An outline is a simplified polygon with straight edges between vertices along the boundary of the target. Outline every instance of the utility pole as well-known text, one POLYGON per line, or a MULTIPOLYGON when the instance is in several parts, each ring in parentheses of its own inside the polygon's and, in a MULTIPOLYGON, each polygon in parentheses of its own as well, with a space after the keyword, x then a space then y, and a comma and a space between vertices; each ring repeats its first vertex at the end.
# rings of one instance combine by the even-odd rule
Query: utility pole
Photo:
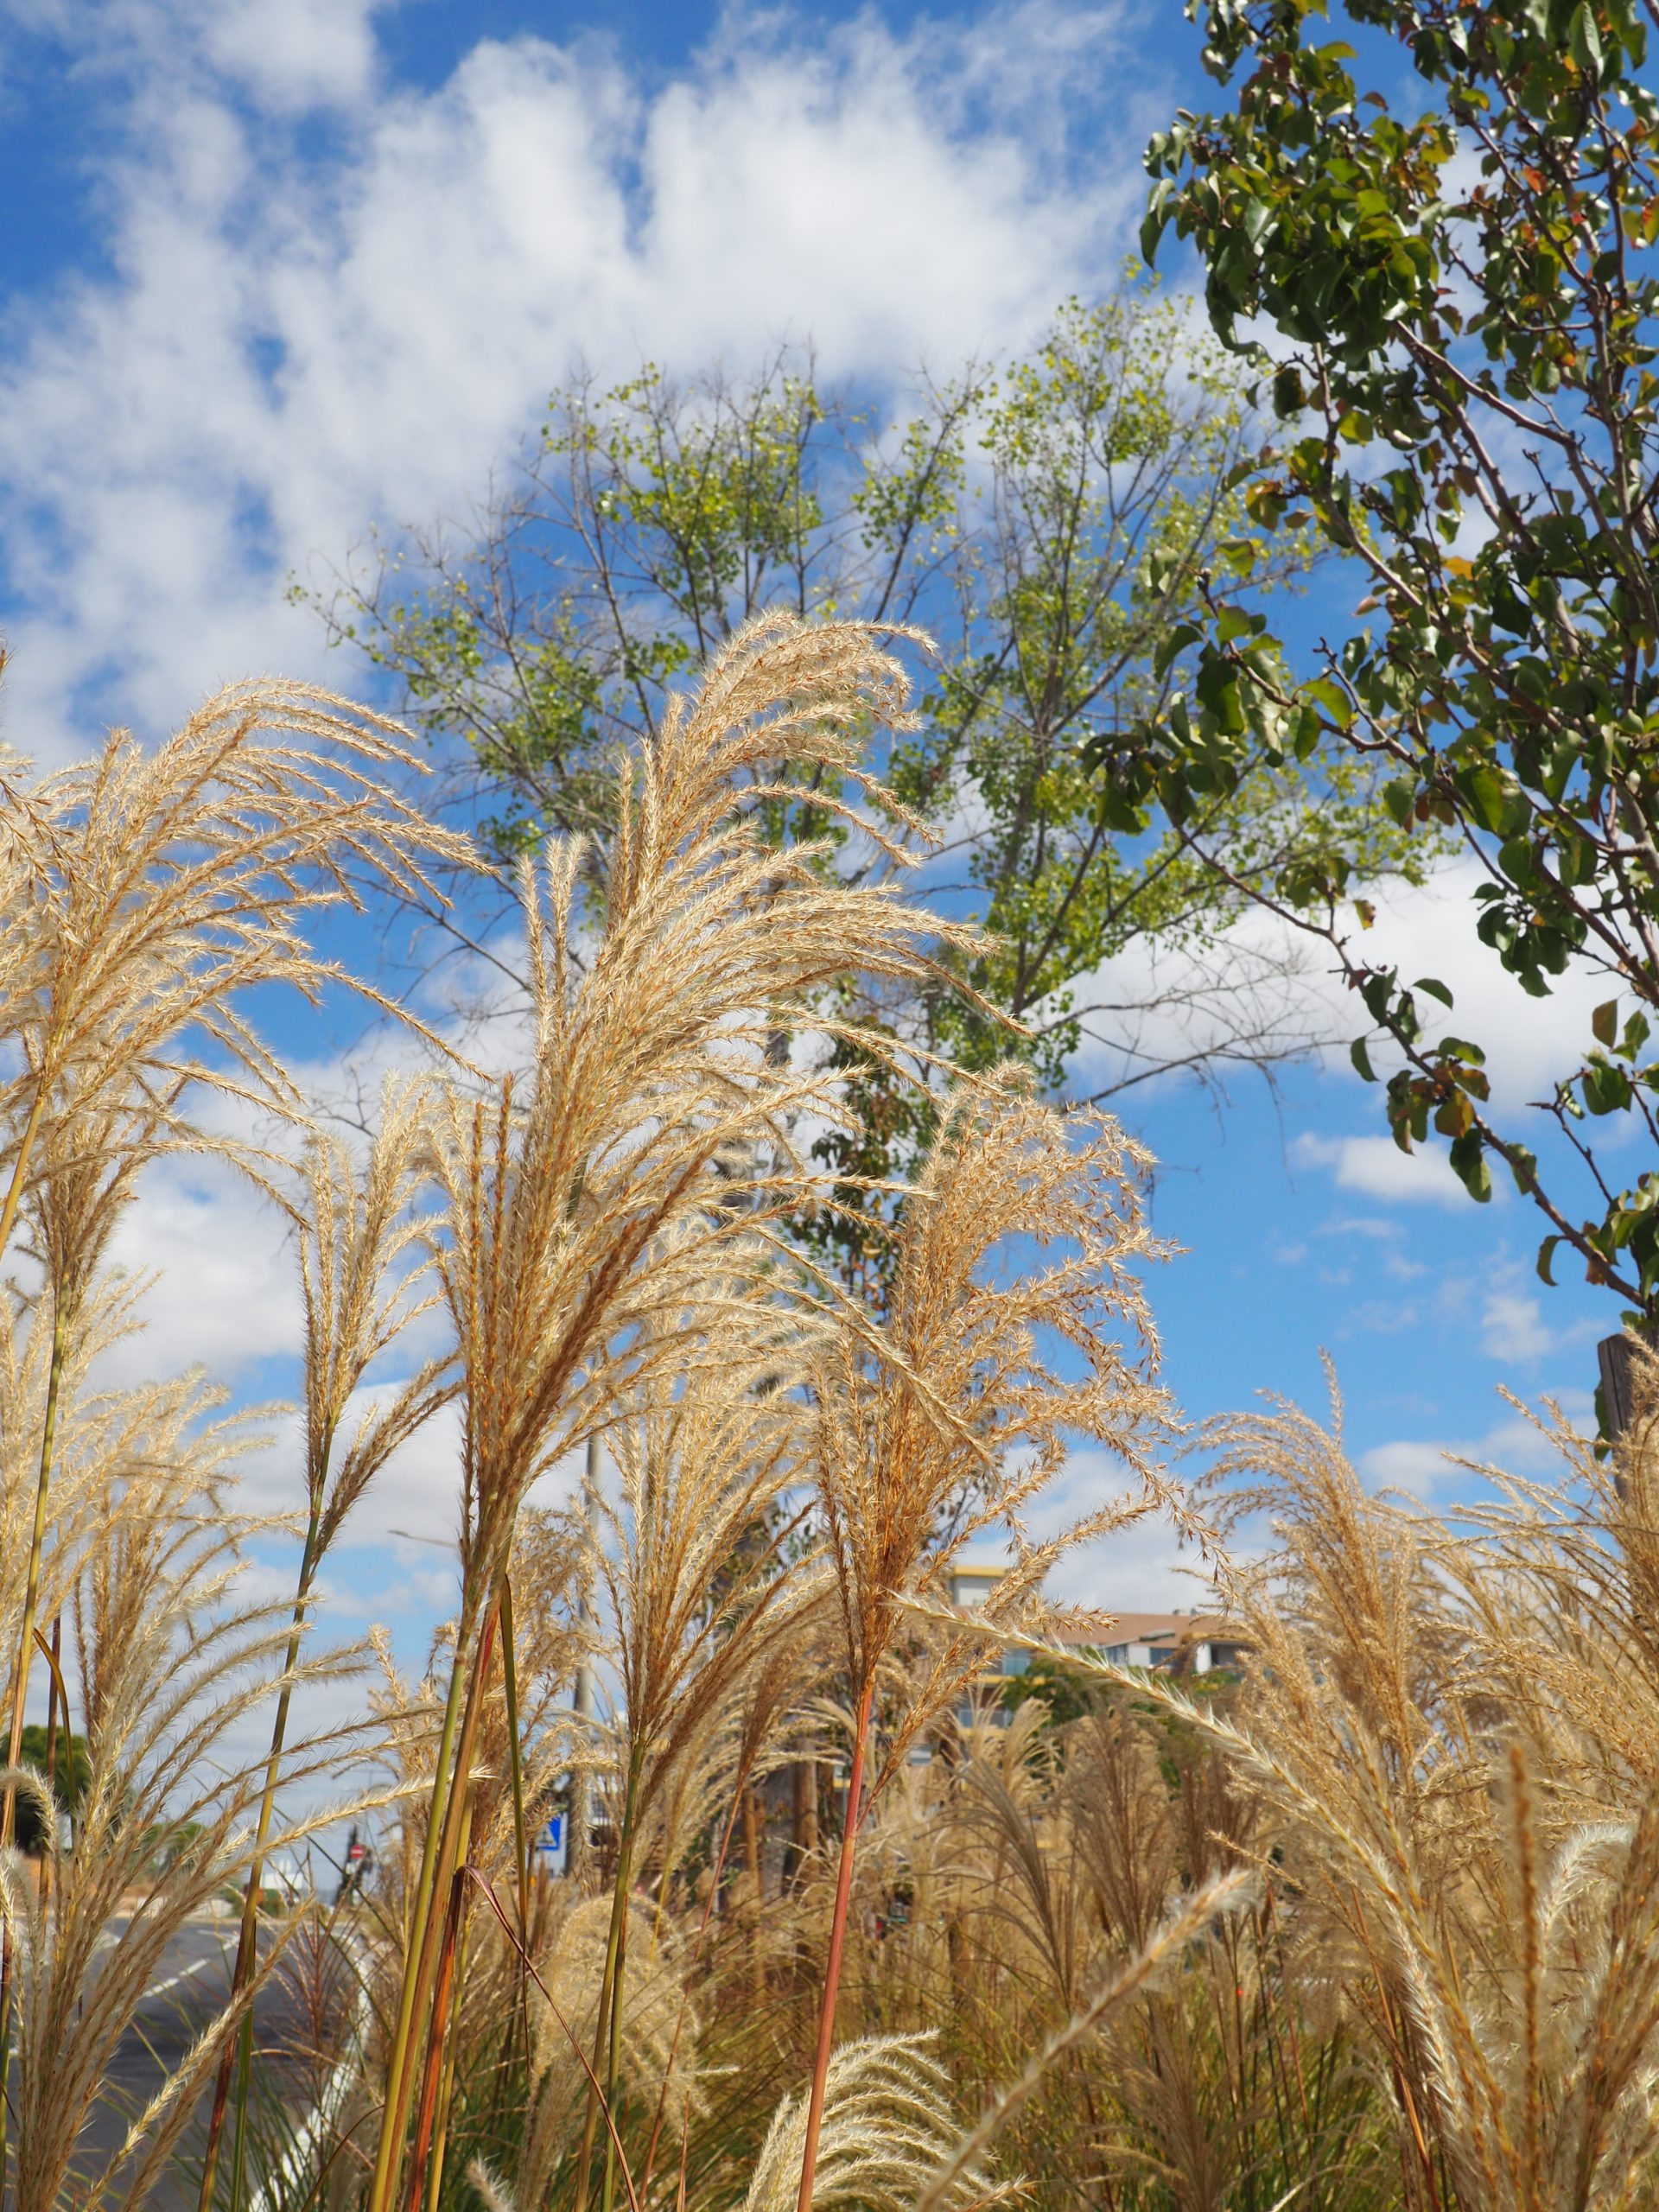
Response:
MULTIPOLYGON (((571 1768, 566 1868, 569 1878, 578 1881, 585 1876, 591 1854, 591 1812, 589 1777, 585 1766, 578 1764, 571 1768)), ((594 1711, 594 1682, 590 1656, 584 1647, 575 1673, 573 1700, 582 1750, 587 1750, 588 1728, 581 1725, 591 1721, 594 1711)), ((590 1540, 596 1540, 598 1530, 599 1440, 596 1433, 588 1438, 583 1488, 583 1518, 590 1540)), ((584 1596, 580 1619, 584 1629, 592 1624, 592 1610, 584 1596)))

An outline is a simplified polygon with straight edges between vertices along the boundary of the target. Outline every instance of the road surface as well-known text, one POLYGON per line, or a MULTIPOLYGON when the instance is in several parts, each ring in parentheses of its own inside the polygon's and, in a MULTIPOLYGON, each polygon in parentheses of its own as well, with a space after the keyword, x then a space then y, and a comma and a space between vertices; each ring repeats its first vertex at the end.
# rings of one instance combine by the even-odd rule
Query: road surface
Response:
MULTIPOLYGON (((192 2045, 200 2030, 226 1998, 238 1931, 233 1919, 188 1924, 170 1944, 137 2016, 117 2048, 100 2096, 84 2130, 76 2164, 88 2172, 99 2172, 123 2142, 132 2118, 142 2110, 192 2045)), ((307 2046, 312 2037, 292 1992, 280 1971, 262 1993, 254 2007, 255 2044, 263 2050, 289 2050, 307 2046)), ((149 2195, 148 2212, 194 2212, 195 2191, 169 2175, 149 2195)), ((211 2105, 208 2093, 184 2142, 187 2153, 197 2145, 211 2105)), ((301 2107, 308 2101, 297 2078, 295 2101, 301 2107)))

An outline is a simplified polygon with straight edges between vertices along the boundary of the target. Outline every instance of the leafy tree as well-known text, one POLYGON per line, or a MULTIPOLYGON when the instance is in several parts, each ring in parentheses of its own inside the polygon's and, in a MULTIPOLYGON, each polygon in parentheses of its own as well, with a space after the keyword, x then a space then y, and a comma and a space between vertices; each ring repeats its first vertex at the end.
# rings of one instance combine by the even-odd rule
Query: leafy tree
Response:
MULTIPOLYGON (((1659 1174, 1651 1163, 1659 1065, 1646 1050, 1659 991, 1659 464, 1656 105, 1647 53, 1650 0, 1345 0, 1358 46, 1318 38, 1322 0, 1211 0, 1205 63, 1237 90, 1231 112, 1182 117, 1151 145, 1147 251, 1168 225, 1197 249, 1216 334, 1259 370, 1282 429, 1236 480, 1258 530, 1297 512, 1370 580, 1359 612, 1379 620, 1324 647, 1311 679, 1292 683, 1263 613, 1214 600, 1164 648, 1198 655, 1192 683, 1148 718, 1138 754, 1096 753, 1144 814, 1160 800, 1229 882, 1243 887, 1201 816, 1270 760, 1293 763, 1336 742, 1384 772, 1383 798, 1408 833, 1449 832, 1478 873, 1469 925, 1528 992, 1542 998, 1574 970, 1605 978, 1606 995, 1542 1105, 1560 1135, 1545 1170, 1490 1096, 1476 1008, 1442 1024, 1447 989, 1366 960, 1366 855, 1335 851, 1322 879, 1287 870, 1248 887, 1328 943, 1389 1051, 1387 1116, 1402 1149, 1440 1134, 1466 1188, 1485 1199, 1494 1157, 1548 1217, 1540 1274, 1564 1245, 1644 1319, 1659 1320, 1659 1174), (1610 1118, 1614 1141, 1646 1133, 1635 1173, 1592 1132, 1610 1118)), ((1355 1065, 1372 1076, 1369 1042, 1358 1040, 1355 1065)))
MULTIPOLYGON (((1113 811, 1084 749, 1091 738, 1113 747, 1164 707, 1182 674, 1178 641, 1211 601, 1297 576, 1307 561, 1301 533, 1250 516, 1230 480, 1249 449, 1249 416, 1234 368, 1183 311, 1138 281, 1099 306, 1068 305, 1033 357, 914 388, 896 424, 819 384, 810 353, 780 352, 743 382, 714 372, 679 385, 652 367, 612 390, 580 379, 556 395, 537 442, 464 527, 416 531, 404 551, 372 550, 317 600, 333 631, 395 677, 411 715, 464 777, 495 853, 505 859, 553 828, 607 837, 600 763, 620 740, 642 741, 672 686, 750 613, 773 605, 925 626, 938 642, 917 730, 883 766, 903 800, 942 836, 928 887, 982 924, 989 940, 962 979, 1026 1027, 1020 1047, 1050 1083, 1085 1044, 1103 1048, 1101 1096, 1177 1065, 1213 1074, 1230 1062, 1268 1065, 1310 1041, 1291 976, 1232 929, 1247 899, 1154 814, 1113 811), (1156 951, 1143 987, 1116 993, 1101 971, 1136 946, 1156 951)), ((1414 849, 1375 804, 1370 775, 1340 747, 1327 753, 1318 792, 1265 747, 1199 811, 1205 839, 1243 884, 1311 865, 1334 839, 1378 872, 1415 862, 1414 849)), ((926 1139, 929 1108, 871 1060, 842 1049, 872 1132, 856 1146, 826 1138, 822 1156, 848 1178, 892 1172, 926 1139)), ((982 1062, 1008 1050, 1009 1036, 969 998, 940 990, 847 1008, 912 1046, 982 1062)), ((834 840, 835 824, 803 790, 795 827, 834 840)), ((863 872, 880 856, 837 845, 831 865, 863 872)), ((857 1225, 830 1233, 868 1258, 857 1225)))

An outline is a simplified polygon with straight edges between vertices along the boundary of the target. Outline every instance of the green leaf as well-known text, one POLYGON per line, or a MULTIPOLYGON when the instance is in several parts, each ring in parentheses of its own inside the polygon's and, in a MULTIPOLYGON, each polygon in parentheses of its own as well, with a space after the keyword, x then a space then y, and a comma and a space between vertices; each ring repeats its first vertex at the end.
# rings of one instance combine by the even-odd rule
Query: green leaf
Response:
POLYGON ((1350 1045, 1350 1058, 1354 1067, 1362 1078, 1368 1083, 1376 1082, 1377 1078, 1370 1063, 1366 1039, 1355 1039, 1350 1045))
POLYGON ((1630 1105, 1632 1094, 1630 1078, 1623 1070, 1606 1064, 1592 1061, 1585 1070, 1582 1080, 1584 1103, 1592 1116, 1602 1116, 1627 1109, 1630 1105))
POLYGON ((1339 729, 1345 732, 1352 727, 1353 709, 1348 696, 1342 687, 1332 679, 1319 677, 1304 686, 1306 695, 1319 703, 1339 729))
POLYGON ((1617 1035, 1617 1020, 1618 1001, 1615 998, 1599 1005, 1592 1014, 1592 1033, 1600 1044, 1610 1048, 1614 1045, 1617 1035))
POLYGON ((1551 1271, 1551 1265, 1555 1249, 1563 1240, 1558 1233, 1545 1236, 1539 1247, 1536 1262, 1536 1273, 1541 1281, 1552 1287, 1557 1287, 1551 1271))
POLYGON ((1140 246, 1141 257, 1149 266, 1154 263, 1159 244, 1171 218, 1170 199, 1174 188, 1174 179, 1166 177, 1160 180, 1152 189, 1140 229, 1140 246))
POLYGON ((1417 979, 1413 986, 1414 989, 1426 992, 1449 1009, 1454 1003, 1452 992, 1442 982, 1434 978, 1425 977, 1417 979))
POLYGON ((1494 766, 1483 763, 1459 776, 1459 785, 1478 825, 1489 832, 1497 834, 1504 828, 1507 793, 1504 780, 1494 766))
POLYGON ((1593 11, 1587 0, 1580 0, 1571 18, 1568 29, 1568 49, 1576 62, 1593 76, 1599 77, 1602 69, 1603 52, 1599 33, 1593 11))
POLYGON ((1188 621, 1177 626, 1160 643, 1154 657, 1154 672, 1161 679, 1179 656, 1194 644, 1199 642, 1203 634, 1198 627, 1188 621))
POLYGON ((1490 1168, 1484 1147, 1479 1131, 1472 1128, 1453 1140, 1449 1148, 1450 1163, 1469 1194, 1479 1203, 1490 1202, 1492 1189, 1490 1168))
POLYGON ((1380 794, 1386 810, 1400 828, 1407 828, 1414 818, 1415 789, 1409 780, 1396 779, 1383 784, 1380 794))

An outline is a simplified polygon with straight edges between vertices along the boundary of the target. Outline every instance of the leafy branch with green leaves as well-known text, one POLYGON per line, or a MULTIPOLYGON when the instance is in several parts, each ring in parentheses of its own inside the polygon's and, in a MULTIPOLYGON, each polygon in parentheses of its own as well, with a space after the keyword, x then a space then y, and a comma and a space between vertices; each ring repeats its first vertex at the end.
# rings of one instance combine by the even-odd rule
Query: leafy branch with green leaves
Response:
MULTIPOLYGON (((1193 656, 1193 677, 1122 748, 1093 755, 1132 804, 1153 794, 1225 880, 1243 880, 1194 825, 1264 759, 1291 768, 1335 746, 1381 777, 1381 795, 1403 836, 1452 842, 1477 874, 1469 929, 1526 992, 1541 999, 1586 970, 1605 984, 1581 1052, 1567 1058, 1540 1106, 1555 1135, 1548 1171, 1492 1098, 1476 1015, 1440 1027, 1447 987, 1365 958, 1371 877, 1364 849, 1337 836, 1316 868, 1286 868, 1243 887, 1325 942, 1391 1052, 1387 1117, 1402 1150, 1438 1134, 1470 1193, 1487 1198, 1496 1159, 1548 1222, 1537 1265, 1546 1281, 1562 1246, 1647 1323, 1659 1318, 1659 1170, 1628 1168, 1591 1134, 1599 1121, 1659 1146, 1659 1063, 1646 1053, 1659 987, 1659 425, 1656 108, 1647 41, 1659 13, 1649 0, 1344 0, 1359 45, 1319 37, 1324 0, 1194 0, 1211 73, 1238 88, 1230 112, 1181 116, 1148 147, 1147 253, 1170 229, 1197 251, 1212 330, 1257 376, 1281 428, 1230 480, 1258 530, 1298 517, 1366 579, 1357 613, 1381 620, 1321 645, 1313 674, 1295 679, 1263 613, 1214 592, 1166 639, 1166 654, 1193 656)), ((1374 1074, 1363 1038, 1352 1049, 1361 1075, 1374 1074)))

